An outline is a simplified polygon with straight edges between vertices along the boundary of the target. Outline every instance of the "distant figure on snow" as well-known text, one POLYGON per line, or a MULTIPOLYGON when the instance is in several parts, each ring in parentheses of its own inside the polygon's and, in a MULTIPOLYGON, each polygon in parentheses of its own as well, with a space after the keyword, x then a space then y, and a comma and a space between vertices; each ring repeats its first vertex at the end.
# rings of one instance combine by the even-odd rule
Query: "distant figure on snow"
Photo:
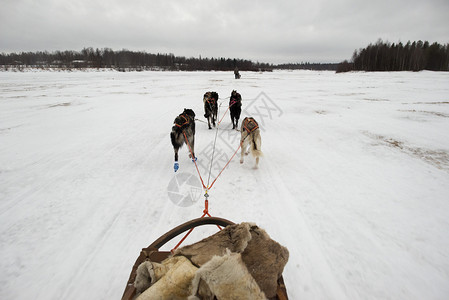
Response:
POLYGON ((239 74, 239 70, 237 66, 234 70, 235 79, 240 79, 241 75, 239 74))

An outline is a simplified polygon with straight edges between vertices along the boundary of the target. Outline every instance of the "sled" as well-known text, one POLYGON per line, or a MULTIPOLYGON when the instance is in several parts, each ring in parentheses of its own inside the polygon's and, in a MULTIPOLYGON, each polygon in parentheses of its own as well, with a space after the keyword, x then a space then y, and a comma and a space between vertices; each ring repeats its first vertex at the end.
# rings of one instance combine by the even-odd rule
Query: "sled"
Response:
MULTIPOLYGON (((146 248, 143 248, 133 267, 121 300, 132 300, 136 294, 136 289, 134 285, 137 273, 137 269, 140 264, 148 259, 153 262, 157 262, 159 263, 168 258, 171 253, 170 251, 160 251, 159 248, 177 236, 196 227, 206 225, 216 225, 225 227, 229 225, 233 225, 234 223, 226 219, 214 217, 205 217, 191 220, 174 228, 163 235, 146 248)), ((276 297, 270 299, 284 300, 288 299, 286 288, 283 279, 282 274, 277 283, 277 293, 276 297)))

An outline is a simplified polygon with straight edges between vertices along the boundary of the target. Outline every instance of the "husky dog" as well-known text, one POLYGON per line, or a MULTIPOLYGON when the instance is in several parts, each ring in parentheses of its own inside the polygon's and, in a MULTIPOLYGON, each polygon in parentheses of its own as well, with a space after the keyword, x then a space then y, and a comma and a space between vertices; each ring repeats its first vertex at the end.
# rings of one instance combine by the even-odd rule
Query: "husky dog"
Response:
POLYGON ((241 113, 241 108, 242 104, 241 99, 242 101, 241 95, 235 90, 233 90, 230 97, 230 101, 229 103, 231 120, 233 125, 233 129, 237 129, 238 127, 238 121, 240 117, 241 113))
POLYGON ((208 128, 211 129, 211 122, 214 127, 217 125, 215 123, 217 119, 218 107, 218 97, 219 99, 218 93, 214 92, 206 92, 203 97, 203 98, 205 113, 204 117, 207 118, 208 122, 208 128))
POLYGON ((194 153, 195 120, 195 114, 193 110, 184 108, 183 113, 176 117, 174 121, 174 125, 170 134, 171 140, 174 150, 174 161, 175 159, 174 168, 175 173, 179 169, 178 158, 178 150, 187 140, 190 153, 189 152, 189 156, 192 160, 196 160, 194 153))
POLYGON ((256 159, 255 169, 258 167, 259 159, 260 156, 264 156, 261 150, 261 141, 260 130, 258 124, 253 117, 247 117, 242 121, 241 132, 241 141, 240 139, 241 147, 241 156, 240 163, 243 163, 244 159, 244 155, 248 155, 249 152, 248 147, 249 145, 252 154, 256 159))

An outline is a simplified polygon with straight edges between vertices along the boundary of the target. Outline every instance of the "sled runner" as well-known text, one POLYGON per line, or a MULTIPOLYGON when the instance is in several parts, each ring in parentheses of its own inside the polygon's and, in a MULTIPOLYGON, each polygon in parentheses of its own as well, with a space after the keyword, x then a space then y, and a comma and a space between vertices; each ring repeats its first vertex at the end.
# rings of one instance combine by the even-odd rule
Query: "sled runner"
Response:
MULTIPOLYGON (((265 232, 254 224, 247 223, 237 224, 223 218, 211 217, 204 217, 191 220, 174 228, 163 235, 146 248, 143 248, 133 267, 121 300, 132 300, 136 296, 137 290, 135 286, 136 278, 138 275, 138 268, 142 263, 149 262, 150 264, 154 263, 158 265, 169 257, 173 258, 171 251, 160 251, 159 249, 165 244, 177 236, 189 230, 192 230, 196 227, 206 225, 215 225, 224 227, 222 236, 226 237, 233 234, 240 235, 242 234, 241 228, 251 228, 251 231, 254 231, 256 236, 260 236, 260 232, 268 237, 265 232), (236 232, 232 232, 229 230, 235 230, 236 232)), ((277 287, 274 286, 275 295, 268 299, 273 299, 284 300, 288 298, 282 275, 280 274, 275 277, 277 279, 277 287)), ((189 247, 199 244, 197 249, 204 249, 204 241, 214 237, 216 234, 193 245, 190 245, 177 250, 174 257, 180 257, 185 258, 176 254, 180 250, 186 251, 182 255, 189 257, 193 250, 189 247)), ((274 243, 285 249, 286 255, 286 259, 288 259, 288 251, 274 241, 271 242, 274 243)), ((212 246, 218 249, 222 244, 212 246)), ((230 251, 226 249, 229 258, 230 251)), ((244 247, 251 248, 245 244, 244 247)), ((211 248, 207 245, 206 249, 211 248)), ((205 257, 196 259, 201 260, 205 257)), ((197 270, 202 270, 202 267, 197 270)), ((262 248, 258 246, 255 248, 262 248)), ((238 255, 240 260, 240 253, 238 255)), ((247 274, 246 267, 244 267, 247 274)), ((235 253, 233 255, 238 256, 235 253)), ((196 256, 201 256, 201 254, 196 256)), ((242 257, 244 256, 242 252, 242 257)), ((281 269, 283 269, 284 264, 281 269)))

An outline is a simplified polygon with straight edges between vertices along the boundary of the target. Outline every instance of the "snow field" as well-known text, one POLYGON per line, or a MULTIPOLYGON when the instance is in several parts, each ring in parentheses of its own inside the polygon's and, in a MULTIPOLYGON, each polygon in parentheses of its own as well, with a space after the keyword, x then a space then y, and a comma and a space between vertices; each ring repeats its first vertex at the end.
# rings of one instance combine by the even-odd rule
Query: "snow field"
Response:
MULTIPOLYGON (((254 161, 249 155, 243 165, 239 163, 240 151, 210 190, 209 211, 213 216, 223 217, 235 222, 255 222, 290 251, 290 259, 283 274, 290 299, 445 299, 449 293, 449 150, 449 74, 430 72, 408 73, 345 73, 298 71, 277 71, 270 73, 242 73, 242 79, 234 80, 232 72, 146 72, 126 73, 102 72, 0 72, 0 252, 1 258, 0 299, 108 299, 121 297, 132 266, 141 249, 172 228, 202 214, 205 199, 201 196, 189 207, 176 206, 168 196, 169 183, 176 175, 173 171, 173 154, 169 134, 174 118, 186 107, 194 110, 198 119, 203 121, 202 95, 207 91, 218 91, 222 102, 219 117, 224 113, 230 93, 235 88, 243 97, 242 118, 251 113, 261 127, 263 157, 257 170, 253 169, 254 161)), ((238 146, 239 132, 233 131, 228 112, 220 127, 212 180, 238 146)), ((209 148, 217 133, 198 121, 195 148, 203 179, 208 178, 209 148)), ((180 149, 180 172, 197 175, 193 163, 189 160, 187 147, 180 149)), ((197 228, 186 244, 216 232, 216 228, 197 228)))

